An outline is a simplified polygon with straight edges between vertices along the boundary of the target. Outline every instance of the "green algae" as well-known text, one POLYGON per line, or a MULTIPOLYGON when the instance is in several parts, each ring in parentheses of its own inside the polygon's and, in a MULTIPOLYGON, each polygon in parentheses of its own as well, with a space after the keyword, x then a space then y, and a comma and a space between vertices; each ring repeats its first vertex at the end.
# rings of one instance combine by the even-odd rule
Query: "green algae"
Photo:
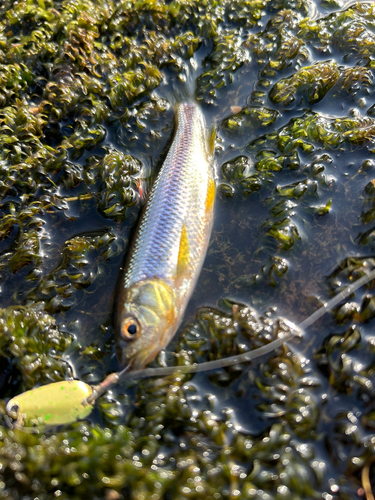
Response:
POLYGON ((306 92, 306 99, 309 104, 313 104, 319 102, 333 86, 337 81, 340 74, 337 65, 334 61, 328 61, 324 63, 319 63, 310 67, 305 67, 298 71, 293 76, 281 80, 273 86, 270 92, 270 99, 276 103, 282 103, 285 107, 295 100, 297 92, 306 92))
MULTIPOLYGON (((311 313, 329 291, 335 293, 374 267, 373 78, 374 4, 359 3, 340 9, 335 2, 322 2, 317 17, 309 1, 193 1, 22 0, 17 3, 5 0, 0 6, 0 273, 1 285, 0 352, 11 368, 1 389, 4 400, 36 386, 76 376, 94 384, 115 368, 112 319, 114 285, 136 220, 172 131, 174 96, 194 92, 205 113, 217 122, 216 160, 219 166, 219 218, 196 295, 187 325, 165 357, 174 365, 218 359, 266 344, 283 330, 281 303, 293 319, 311 313)), ((207 374, 175 376, 117 388, 99 400, 93 419, 36 435, 8 428, 2 404, 0 436, 0 498, 60 498, 207 499, 354 498, 361 485, 361 471, 374 453, 374 339, 371 331, 375 307, 370 287, 335 309, 333 316, 298 343, 284 347, 255 366, 236 366, 207 374)))
POLYGON ((61 379, 71 375, 71 369, 67 363, 62 360, 62 355, 70 344, 72 340, 71 336, 59 331, 55 321, 52 317, 40 310, 22 307, 1 309, 1 324, 0 351, 2 356, 11 356, 14 365, 22 375, 23 386, 27 389, 31 389, 37 383, 43 384, 61 379))

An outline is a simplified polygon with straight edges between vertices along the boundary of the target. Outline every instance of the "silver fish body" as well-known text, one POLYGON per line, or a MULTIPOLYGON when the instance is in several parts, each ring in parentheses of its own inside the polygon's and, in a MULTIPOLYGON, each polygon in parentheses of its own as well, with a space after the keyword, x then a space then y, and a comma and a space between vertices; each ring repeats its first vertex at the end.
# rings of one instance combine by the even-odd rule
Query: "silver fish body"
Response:
POLYGON ((155 358, 158 352, 167 345, 177 330, 190 297, 193 291, 204 260, 212 228, 215 194, 214 172, 213 161, 209 153, 206 127, 204 118, 198 106, 193 103, 180 103, 176 110, 176 129, 172 144, 151 191, 143 214, 140 221, 134 243, 130 255, 119 297, 116 320, 119 357, 122 363, 128 364, 133 368, 142 368, 155 358))

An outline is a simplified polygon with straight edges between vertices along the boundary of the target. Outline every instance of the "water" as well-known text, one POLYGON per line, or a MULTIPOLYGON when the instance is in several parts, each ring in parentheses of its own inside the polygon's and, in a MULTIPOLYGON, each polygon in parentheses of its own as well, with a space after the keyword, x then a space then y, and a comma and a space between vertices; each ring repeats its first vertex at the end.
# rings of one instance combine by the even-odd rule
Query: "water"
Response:
MULTIPOLYGON (((87 1, 76 7, 71 2, 5 4, 0 12, 2 25, 1 107, 0 303, 2 311, 0 390, 4 402, 22 390, 72 376, 93 384, 119 367, 115 355, 113 315, 118 277, 144 200, 167 151, 173 129, 173 102, 181 95, 195 93, 208 124, 217 126, 215 159, 219 181, 214 227, 204 266, 178 334, 156 362, 208 361, 262 345, 277 336, 279 316, 299 323, 332 295, 374 265, 373 216, 373 53, 374 22, 370 4, 336 4, 304 2, 240 2, 208 4, 203 8, 183 3, 129 5, 87 1)), ((148 380, 118 387, 102 398, 88 421, 33 437, 1 427, 0 498, 80 498, 84 493, 94 498, 198 498, 300 498, 361 499, 373 483, 374 425, 374 365, 373 306, 371 289, 361 289, 342 308, 323 318, 300 338, 251 366, 239 366, 215 372, 148 380)))

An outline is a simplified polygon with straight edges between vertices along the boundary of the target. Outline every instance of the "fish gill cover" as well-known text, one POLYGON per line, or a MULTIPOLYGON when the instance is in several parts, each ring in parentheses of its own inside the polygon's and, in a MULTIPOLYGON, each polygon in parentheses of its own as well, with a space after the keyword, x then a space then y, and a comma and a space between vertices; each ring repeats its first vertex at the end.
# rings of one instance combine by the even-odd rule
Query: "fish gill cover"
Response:
POLYGON ((3 0, 0 7, 0 342, 1 423, 0 432, 0 499, 121 499, 302 499, 347 500, 369 496, 374 487, 375 409, 374 384, 375 338, 373 334, 375 303, 370 287, 357 293, 297 341, 250 366, 240 365, 210 373, 171 376, 118 387, 100 399, 91 419, 36 435, 6 426, 5 402, 19 392, 73 376, 93 385, 115 368, 112 314, 115 284, 134 224, 173 130, 172 94, 190 78, 195 79, 195 95, 209 123, 216 121, 219 192, 215 225, 207 259, 181 331, 165 356, 169 364, 186 364, 221 358, 269 343, 282 328, 281 315, 298 322, 349 283, 375 267, 374 54, 375 4, 322 0, 317 5, 308 0, 173 0, 65 0, 3 0))

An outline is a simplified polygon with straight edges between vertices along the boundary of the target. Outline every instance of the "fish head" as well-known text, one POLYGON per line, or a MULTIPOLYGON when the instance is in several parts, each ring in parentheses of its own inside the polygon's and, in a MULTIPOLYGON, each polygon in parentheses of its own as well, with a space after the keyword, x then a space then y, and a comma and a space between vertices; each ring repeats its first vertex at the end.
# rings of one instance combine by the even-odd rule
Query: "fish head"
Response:
POLYGON ((175 294, 172 288, 163 280, 155 277, 134 284, 125 290, 124 300, 120 303, 117 318, 117 349, 120 362, 125 365, 130 365, 132 369, 141 369, 153 360, 161 349, 165 347, 177 329, 179 322, 175 294))

